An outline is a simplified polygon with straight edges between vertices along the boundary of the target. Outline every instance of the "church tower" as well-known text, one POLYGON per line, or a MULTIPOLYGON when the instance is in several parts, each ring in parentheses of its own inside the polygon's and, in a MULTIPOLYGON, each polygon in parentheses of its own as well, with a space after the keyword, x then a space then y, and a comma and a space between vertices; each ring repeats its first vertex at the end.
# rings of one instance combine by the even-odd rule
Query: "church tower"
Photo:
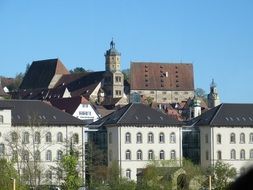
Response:
POLYGON ((116 50, 114 41, 112 40, 110 43, 110 49, 106 51, 105 56, 105 70, 106 70, 103 88, 105 93, 104 104, 108 105, 112 105, 113 103, 113 99, 116 98, 120 98, 123 96, 124 92, 124 76, 120 69, 120 62, 121 54, 116 50))
POLYGON ((218 106, 220 104, 220 100, 217 89, 217 85, 215 83, 213 78, 211 85, 210 86, 210 93, 208 95, 208 107, 211 108, 218 106))

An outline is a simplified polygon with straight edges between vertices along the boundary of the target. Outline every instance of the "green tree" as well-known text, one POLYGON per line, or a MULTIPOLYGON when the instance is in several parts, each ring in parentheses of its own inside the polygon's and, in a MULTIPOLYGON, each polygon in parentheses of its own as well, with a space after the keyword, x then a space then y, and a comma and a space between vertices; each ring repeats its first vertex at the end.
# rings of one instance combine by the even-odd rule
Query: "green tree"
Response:
POLYGON ((13 184, 13 179, 15 179, 16 183, 16 189, 19 190, 24 190, 27 188, 18 182, 20 182, 18 176, 17 172, 14 167, 12 163, 7 161, 6 159, 0 159, 0 189, 8 190, 12 190, 13 184))
POLYGON ((79 186, 80 187, 82 182, 81 178, 78 174, 77 168, 78 164, 78 155, 76 151, 74 150, 73 150, 72 146, 71 146, 69 154, 64 155, 60 162, 60 167, 63 171, 65 175, 64 174, 63 180, 64 180, 63 184, 63 188, 67 190, 77 190, 79 186))
POLYGON ((122 72, 124 76, 124 80, 125 80, 129 81, 130 79, 130 69, 129 68, 127 69, 122 70, 122 72))
POLYGON ((204 89, 200 88, 196 88, 194 92, 195 96, 201 98, 206 104, 207 102, 207 95, 204 89))
POLYGON ((73 73, 71 74, 76 73, 85 73, 89 72, 87 71, 82 67, 77 67, 72 70, 70 70, 70 73, 73 73))
POLYGON ((18 90, 20 85, 21 84, 24 77, 24 74, 21 72, 17 74, 16 75, 14 79, 13 83, 9 84, 7 87, 9 91, 11 91, 18 90))
POLYGON ((207 174, 212 176, 212 183, 213 189, 218 190, 224 190, 229 189, 229 187, 232 181, 236 176, 236 169, 232 167, 231 166, 230 164, 221 162, 219 161, 218 163, 217 161, 214 167, 209 169, 207 174))

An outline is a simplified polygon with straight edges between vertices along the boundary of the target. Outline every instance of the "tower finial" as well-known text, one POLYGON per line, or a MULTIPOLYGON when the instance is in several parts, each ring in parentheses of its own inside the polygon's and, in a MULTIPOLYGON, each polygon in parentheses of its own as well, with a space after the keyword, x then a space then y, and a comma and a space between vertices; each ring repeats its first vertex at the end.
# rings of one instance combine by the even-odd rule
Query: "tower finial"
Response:
POLYGON ((110 48, 112 48, 110 49, 115 48, 115 44, 113 40, 113 37, 110 43, 110 48))
POLYGON ((216 85, 214 81, 214 80, 213 78, 210 86, 212 87, 216 87, 216 85))

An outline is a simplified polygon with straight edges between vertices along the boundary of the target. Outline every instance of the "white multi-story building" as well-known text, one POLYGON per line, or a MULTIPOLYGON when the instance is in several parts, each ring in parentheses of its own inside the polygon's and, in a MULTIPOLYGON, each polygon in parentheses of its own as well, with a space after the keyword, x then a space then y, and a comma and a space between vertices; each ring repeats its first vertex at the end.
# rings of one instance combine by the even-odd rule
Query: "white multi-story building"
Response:
POLYGON ((94 127, 103 129, 106 128, 107 143, 108 163, 109 167, 115 160, 118 163, 122 176, 133 180, 137 180, 137 175, 139 171, 147 166, 153 160, 176 160, 179 167, 182 160, 182 131, 181 131, 183 123, 180 122, 148 106, 141 104, 133 103, 127 105, 107 116, 90 125, 90 130, 94 127))
POLYGON ((50 184, 60 184, 60 170, 56 170, 63 155, 68 152, 71 144, 79 153, 79 163, 78 170, 80 171, 80 175, 84 178, 84 141, 83 143, 84 130, 83 121, 82 121, 47 104, 40 101, 14 100, 1 100, 0 103, 0 157, 2 157, 13 160, 20 174, 33 175, 33 178, 31 178, 30 185, 50 184))
POLYGON ((204 113, 200 117, 194 118, 191 122, 193 126, 198 128, 200 133, 200 161, 202 166, 206 167, 210 166, 214 166, 217 161, 220 161, 231 164, 232 167, 236 168, 238 174, 240 173, 244 173, 249 167, 253 165, 253 104, 222 104, 204 113))

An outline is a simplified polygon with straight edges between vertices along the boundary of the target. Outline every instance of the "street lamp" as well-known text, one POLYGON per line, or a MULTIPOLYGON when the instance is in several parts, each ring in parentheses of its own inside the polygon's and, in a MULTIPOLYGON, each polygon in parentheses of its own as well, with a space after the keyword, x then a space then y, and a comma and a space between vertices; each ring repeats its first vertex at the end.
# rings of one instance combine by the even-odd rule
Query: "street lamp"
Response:
POLYGON ((13 190, 16 190, 16 179, 15 178, 11 178, 9 179, 13 180, 13 190))

